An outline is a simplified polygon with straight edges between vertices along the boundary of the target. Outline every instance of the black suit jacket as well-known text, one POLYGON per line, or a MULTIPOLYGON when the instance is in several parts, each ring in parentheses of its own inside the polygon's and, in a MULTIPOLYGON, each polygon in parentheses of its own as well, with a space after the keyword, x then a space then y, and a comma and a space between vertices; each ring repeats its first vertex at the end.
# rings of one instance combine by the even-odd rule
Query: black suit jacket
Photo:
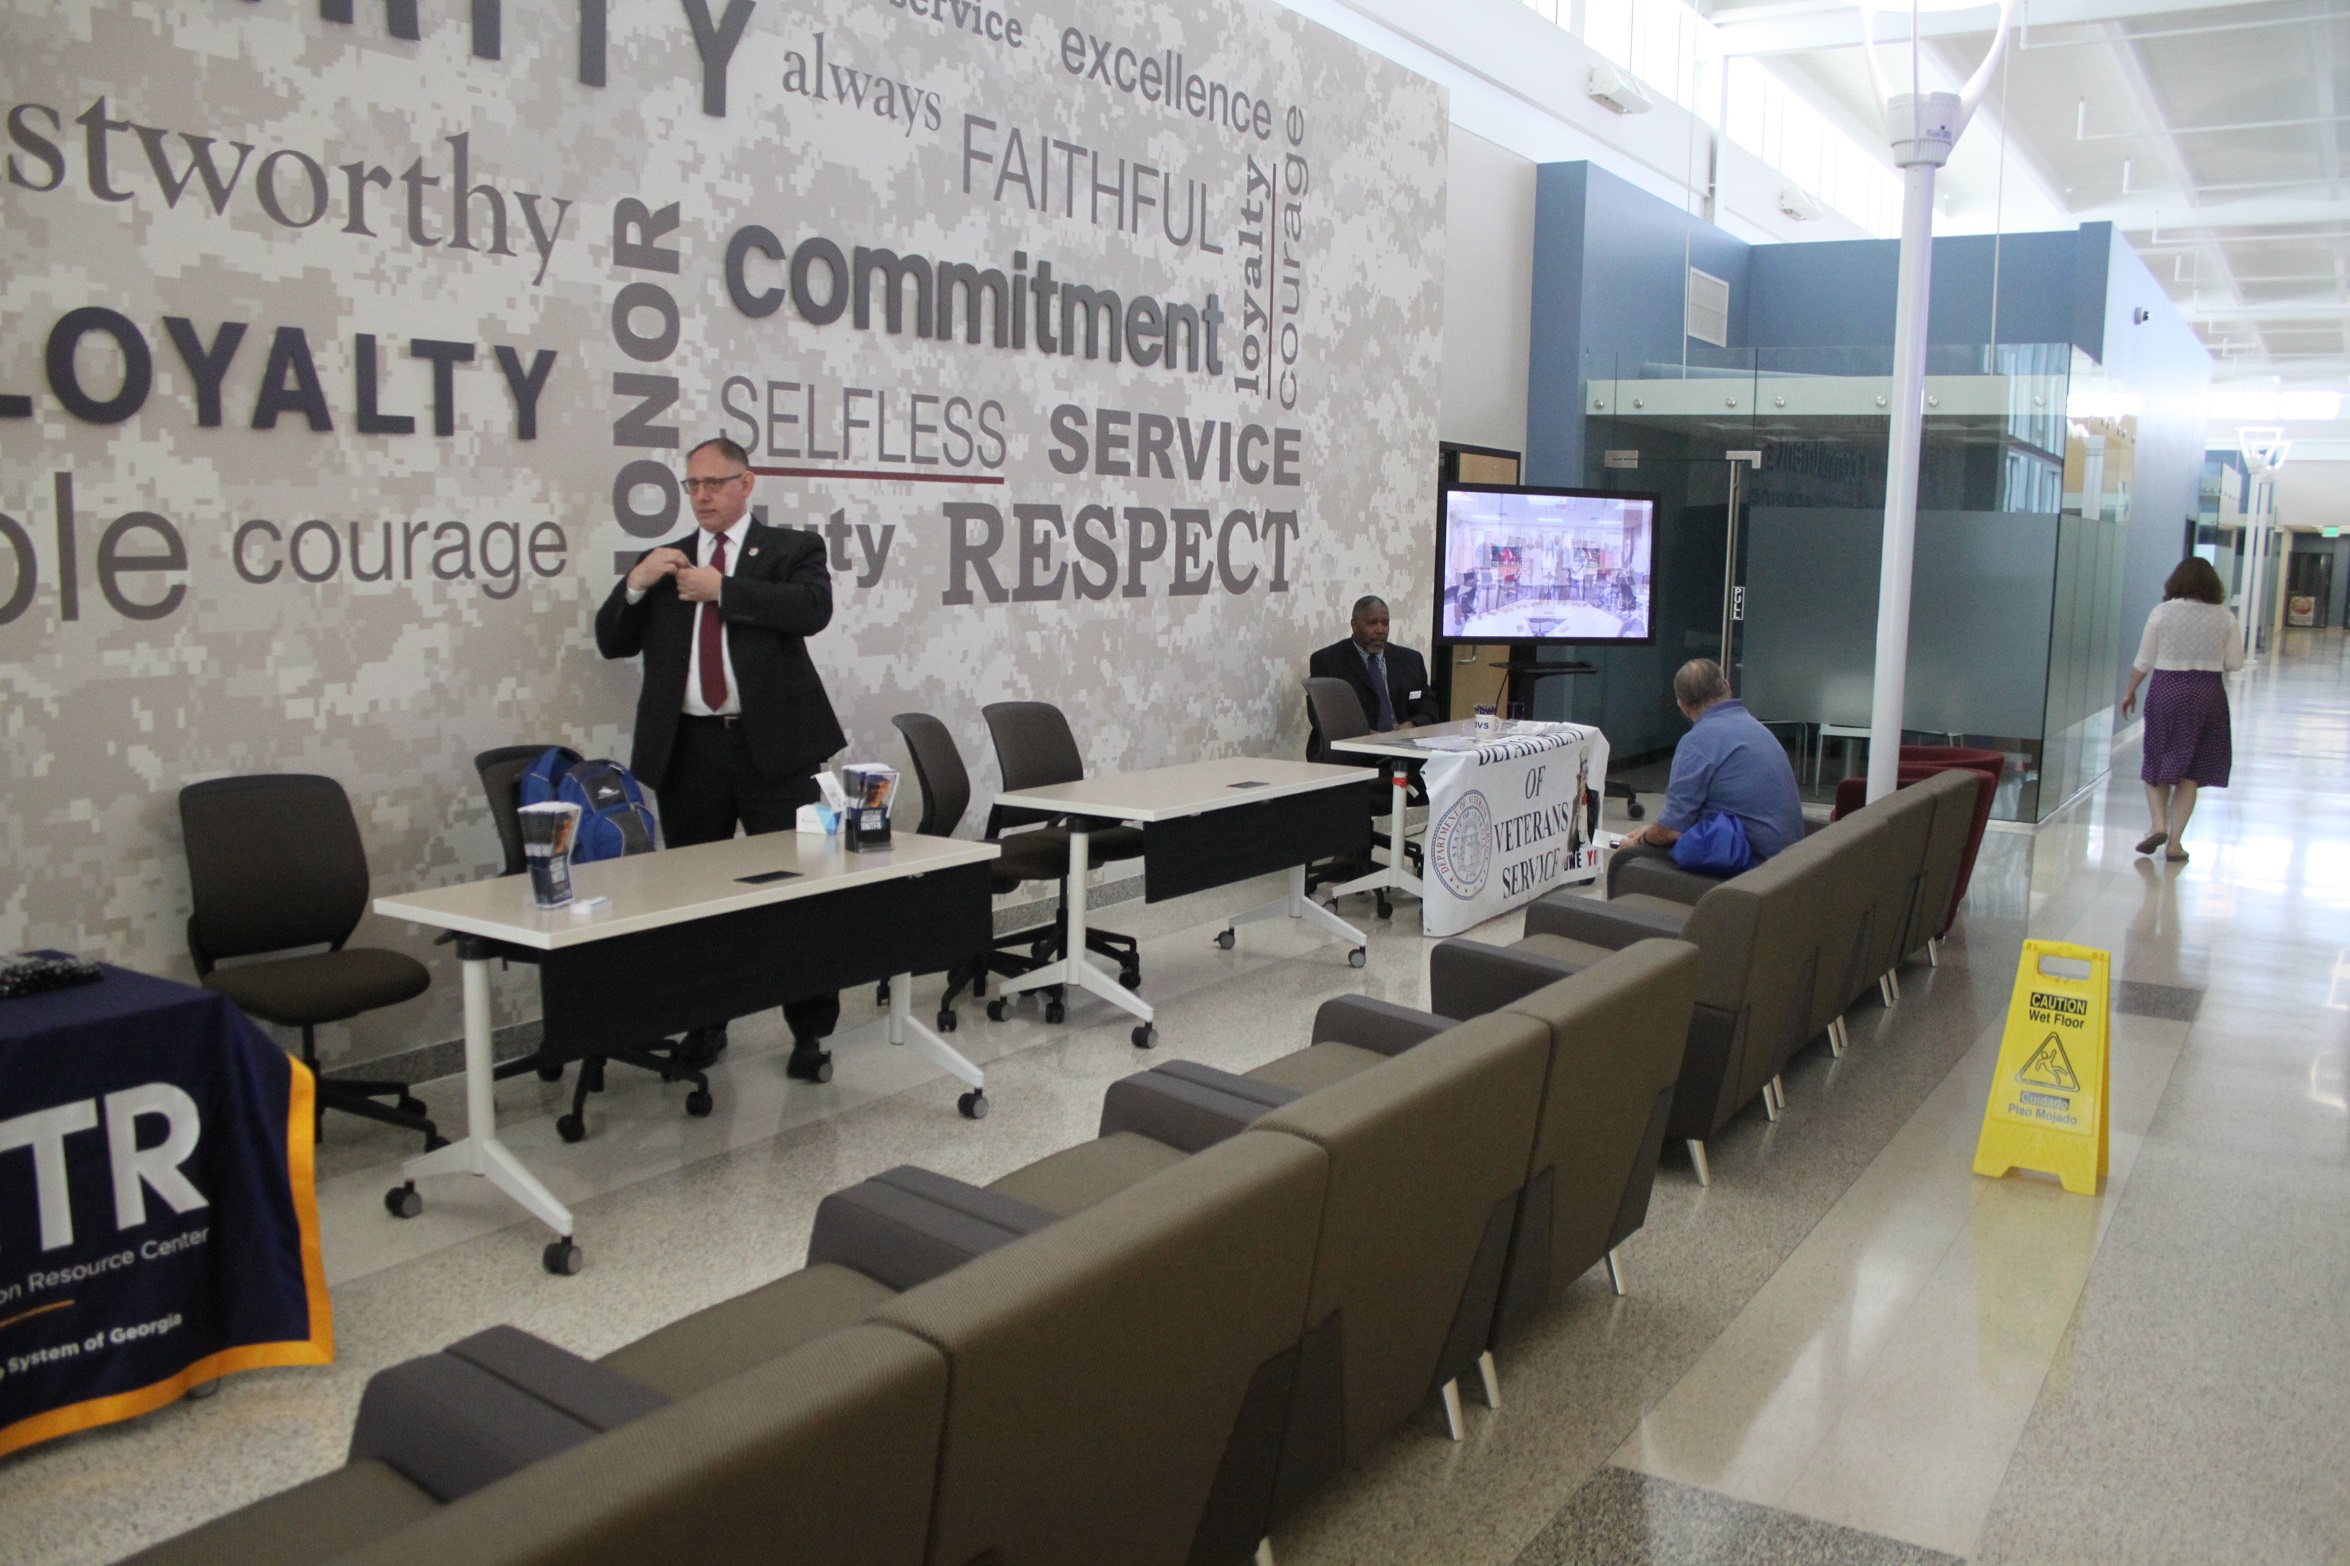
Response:
MULTIPOLYGON (((815 534, 752 522, 744 536, 741 557, 725 580, 719 601, 741 705, 744 732, 753 764, 762 777, 778 781, 810 775, 847 743, 804 642, 828 625, 833 606, 825 543, 815 534)), ((630 764, 632 772, 656 790, 663 788, 683 705, 699 606, 682 600, 673 577, 661 580, 635 605, 628 604, 624 575, 597 613, 596 640, 602 657, 614 659, 643 655, 643 678, 630 764)), ((699 560, 696 535, 690 534, 669 545, 699 560)))
MULTIPOLYGON (((1397 723, 1432 724, 1443 721, 1422 656, 1416 651, 1390 642, 1383 652, 1393 708, 1397 723)), ((1351 637, 1312 653, 1309 663, 1310 676, 1344 679, 1354 688, 1369 721, 1377 724, 1379 703, 1366 663, 1351 637)))

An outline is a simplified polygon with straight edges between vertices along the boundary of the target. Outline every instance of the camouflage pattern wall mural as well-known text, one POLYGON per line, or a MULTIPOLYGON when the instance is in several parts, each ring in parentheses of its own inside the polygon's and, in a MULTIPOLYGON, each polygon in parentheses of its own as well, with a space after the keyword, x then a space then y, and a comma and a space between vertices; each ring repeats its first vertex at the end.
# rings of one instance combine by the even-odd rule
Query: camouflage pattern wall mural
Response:
MULTIPOLYGON (((1255 0, 1101 0, 1046 14, 1012 0, 147 0, 105 5, 0 0, 0 775, 0 949, 55 945, 157 972, 187 973, 178 787, 230 771, 323 771, 352 792, 379 892, 486 875, 499 860, 469 758, 489 746, 550 740, 625 759, 638 671, 597 659, 591 616, 629 557, 692 526, 677 485, 686 447, 724 433, 750 451, 765 518, 827 539, 838 612, 812 649, 858 759, 905 763, 889 714, 938 712, 974 764, 976 830, 993 784, 979 706, 1021 696, 1060 702, 1097 770, 1215 754, 1297 754, 1305 652, 1337 636, 1356 594, 1386 594, 1402 628, 1428 623, 1446 122, 1440 89, 1291 13, 1255 0)), ((453 963, 428 997, 325 1042, 351 1059, 458 1033, 453 963)), ((358 938, 444 960, 420 932, 370 919, 358 938)))

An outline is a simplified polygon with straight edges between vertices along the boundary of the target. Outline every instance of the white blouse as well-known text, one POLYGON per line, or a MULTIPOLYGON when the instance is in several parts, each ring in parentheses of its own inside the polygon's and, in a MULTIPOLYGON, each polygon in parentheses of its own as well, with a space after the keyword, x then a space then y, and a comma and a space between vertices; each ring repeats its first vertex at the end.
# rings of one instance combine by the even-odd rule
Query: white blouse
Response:
POLYGON ((2157 670, 2231 672, 2241 668, 2244 658, 2242 640, 2235 615, 2225 607, 2189 599, 2174 599, 2163 602, 2150 613, 2133 667, 2141 673, 2157 670))

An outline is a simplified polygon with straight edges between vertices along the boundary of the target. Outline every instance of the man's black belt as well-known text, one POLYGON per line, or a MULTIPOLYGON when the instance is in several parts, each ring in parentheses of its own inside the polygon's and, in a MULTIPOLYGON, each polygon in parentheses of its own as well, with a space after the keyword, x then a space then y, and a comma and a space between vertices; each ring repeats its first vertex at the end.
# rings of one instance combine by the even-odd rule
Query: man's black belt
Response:
POLYGON ((740 714, 714 715, 681 714, 683 722, 710 725, 719 725, 730 728, 737 727, 743 722, 740 714))

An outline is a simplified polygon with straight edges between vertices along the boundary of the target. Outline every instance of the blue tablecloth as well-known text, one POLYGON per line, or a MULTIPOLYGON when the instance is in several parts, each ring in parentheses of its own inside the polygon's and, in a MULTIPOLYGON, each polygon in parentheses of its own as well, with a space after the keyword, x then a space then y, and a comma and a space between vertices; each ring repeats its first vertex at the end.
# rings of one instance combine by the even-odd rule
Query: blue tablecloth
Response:
POLYGON ((98 983, 0 1002, 0 1455, 55 1436, 147 1412, 233 1370, 332 1361, 332 1317, 321 1262, 312 1178, 313 1078, 224 997, 202 989, 108 966, 98 983))

